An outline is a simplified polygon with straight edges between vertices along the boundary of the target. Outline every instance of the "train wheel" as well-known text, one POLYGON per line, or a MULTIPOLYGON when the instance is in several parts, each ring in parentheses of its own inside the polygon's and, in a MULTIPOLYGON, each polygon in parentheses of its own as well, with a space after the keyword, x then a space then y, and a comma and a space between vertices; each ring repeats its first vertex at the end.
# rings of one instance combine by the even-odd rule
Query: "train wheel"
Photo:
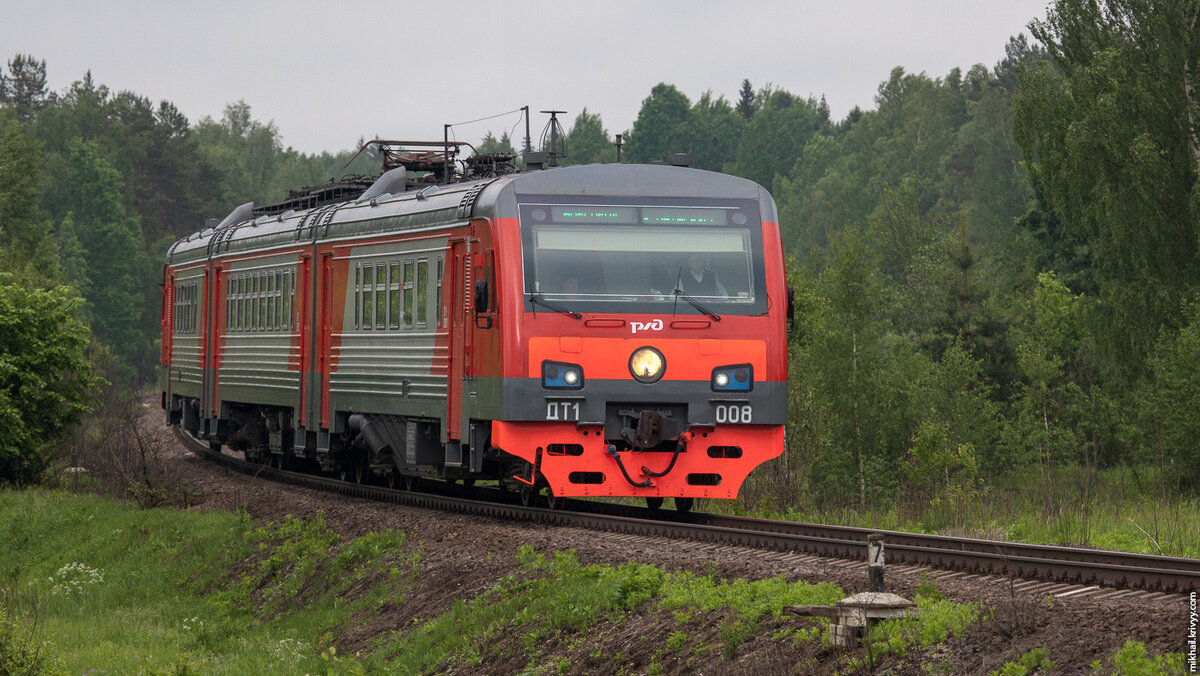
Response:
POLYGON ((476 481, 475 479, 471 479, 463 479, 463 487, 470 488, 474 486, 476 481))
POLYGON ((412 475, 407 474, 403 476, 403 482, 404 490, 409 491, 413 491, 416 483, 416 478, 412 475))
POLYGON ((386 484, 389 489, 396 489, 400 482, 400 478, 399 473, 393 470, 389 472, 386 476, 386 484))
POLYGON ((688 498, 676 497, 674 500, 676 510, 682 513, 690 512, 694 504, 694 498, 686 497, 688 498))
POLYGON ((522 485, 520 492, 521 505, 528 507, 532 505, 537 494, 534 490, 532 486, 522 485))
POLYGON ((646 504, 649 509, 656 510, 660 510, 664 503, 664 497, 646 497, 646 504))
POLYGON ((366 467, 366 463, 364 459, 355 460, 352 470, 352 477, 354 482, 360 484, 366 483, 366 478, 367 472, 366 467))
POLYGON ((564 502, 564 498, 560 498, 554 495, 553 491, 547 488, 546 498, 547 507, 552 510, 560 508, 564 502))

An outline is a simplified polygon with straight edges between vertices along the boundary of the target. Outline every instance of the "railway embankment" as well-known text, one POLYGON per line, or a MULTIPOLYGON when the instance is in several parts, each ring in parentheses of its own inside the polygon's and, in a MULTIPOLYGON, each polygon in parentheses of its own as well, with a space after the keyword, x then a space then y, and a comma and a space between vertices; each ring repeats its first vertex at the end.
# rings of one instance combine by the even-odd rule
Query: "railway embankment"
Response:
POLYGON ((893 574, 888 586, 921 606, 920 618, 879 625, 864 647, 849 649, 828 645, 824 619, 782 615, 783 606, 828 604, 867 587, 861 568, 842 561, 721 545, 499 521, 368 501, 256 480, 196 458, 177 445, 164 458, 188 481, 187 505, 147 510, 87 493, 45 490, 0 493, 0 525, 6 545, 0 552, 8 628, 6 646, 42 647, 39 654, 69 672, 217 673, 282 672, 618 673, 891 672, 987 673, 992 670, 1054 668, 1089 673, 1095 660, 1104 674, 1148 665, 1168 674, 1184 647, 1187 599, 1061 599, 1013 591, 1004 580, 893 574))

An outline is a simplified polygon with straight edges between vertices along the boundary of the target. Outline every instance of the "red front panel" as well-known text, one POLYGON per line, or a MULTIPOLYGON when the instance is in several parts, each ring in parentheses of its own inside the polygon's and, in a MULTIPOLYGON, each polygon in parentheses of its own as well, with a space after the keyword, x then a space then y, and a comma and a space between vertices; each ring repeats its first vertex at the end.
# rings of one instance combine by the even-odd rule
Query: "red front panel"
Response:
MULTIPOLYGON (((738 425, 696 430, 684 435, 685 448, 665 477, 650 478, 651 486, 637 489, 624 479, 616 462, 607 452, 602 428, 559 423, 497 421, 492 424, 492 444, 535 464, 540 461, 539 470, 556 496, 639 496, 735 498, 749 472, 761 464, 780 455, 783 449, 784 430, 782 426, 738 425), (567 445, 576 445, 583 450, 579 455, 567 455, 567 445), (734 448, 740 449, 740 457, 728 457, 734 448), (720 477, 718 485, 707 485, 703 482, 717 481, 713 475, 720 477)), ((619 456, 634 481, 644 480, 643 466, 656 473, 666 470, 673 456, 668 452, 623 453, 619 456)))
MULTIPOLYGON (((665 315, 584 313, 582 320, 554 311, 525 312, 519 220, 515 219, 494 220, 498 267, 504 274, 497 280, 504 322, 502 372, 505 378, 540 379, 543 359, 581 365, 586 381, 633 382, 627 363, 636 348, 649 345, 661 350, 667 365, 664 381, 691 383, 708 401, 713 367, 743 363, 752 364, 755 382, 787 383, 785 288, 782 251, 776 224, 763 223, 764 273, 770 304, 766 316, 723 315, 719 322, 698 314, 665 315)), ((693 426, 679 438, 684 446, 669 474, 652 478, 641 469, 656 473, 666 470, 673 453, 619 451, 618 455, 634 482, 650 479, 650 486, 636 487, 626 480, 609 451, 602 425, 536 421, 497 421, 492 424, 492 445, 535 465, 555 495, 662 496, 734 498, 750 471, 784 452, 783 424, 717 424, 709 427, 693 426)), ((631 389, 628 401, 638 401, 636 388, 631 389)))

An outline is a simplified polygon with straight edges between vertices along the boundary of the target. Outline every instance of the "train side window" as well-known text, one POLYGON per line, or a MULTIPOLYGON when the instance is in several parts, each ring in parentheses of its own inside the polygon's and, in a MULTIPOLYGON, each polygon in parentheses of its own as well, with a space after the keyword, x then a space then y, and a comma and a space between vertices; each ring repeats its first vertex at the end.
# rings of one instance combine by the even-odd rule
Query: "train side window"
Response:
POLYGON ((293 313, 295 294, 295 271, 289 271, 287 275, 288 283, 287 300, 285 310, 287 316, 288 330, 294 329, 294 318, 293 313))
POLYGON ((374 295, 374 267, 366 264, 363 268, 362 321, 362 328, 368 330, 372 328, 373 323, 374 295))
POLYGON ((238 331, 241 329, 238 312, 240 307, 241 279, 241 275, 235 275, 231 278, 229 291, 230 301, 230 327, 231 331, 238 331))
POLYGON ((254 278, 253 274, 246 274, 243 281, 244 285, 243 292, 243 331, 248 332, 252 330, 253 300, 254 278))
POLYGON ((269 274, 260 271, 259 276, 260 280, 259 284, 258 307, 258 329, 263 332, 269 328, 267 310, 268 286, 269 274))
POLYGON ((256 298, 258 283, 257 275, 254 273, 247 274, 246 309, 246 331, 251 332, 255 330, 256 326, 255 314, 256 314, 256 298))
POLYGON ((353 315, 354 327, 357 329, 361 327, 361 296, 362 292, 361 281, 361 264, 355 264, 354 273, 354 281, 353 294, 354 298, 353 309, 353 315))
POLYGON ((444 267, 443 257, 439 256, 437 259, 436 272, 436 324, 440 328, 442 320, 442 287, 444 267))
POLYGON ((266 330, 274 330, 274 320, 276 301, 275 295, 276 285, 275 275, 269 272, 266 275, 267 288, 266 299, 266 316, 264 326, 266 330))
POLYGON ((290 312, 289 314, 291 295, 290 278, 291 272, 286 270, 281 273, 281 280, 282 284, 280 302, 280 329, 285 330, 290 329, 290 312))
POLYGON ((245 317, 246 304, 245 300, 247 289, 247 278, 244 274, 238 276, 237 288, 238 292, 237 303, 237 327, 239 332, 244 332, 246 329, 246 315, 245 317))
POLYGON ((428 276, 428 260, 424 258, 417 260, 416 267, 416 294, 417 300, 415 313, 417 326, 423 328, 427 326, 427 315, 428 305, 427 301, 428 289, 427 274, 428 276))
POLYGON ((280 271, 276 270, 271 274, 271 296, 266 302, 268 305, 268 312, 266 312, 266 320, 271 326, 272 331, 280 330, 280 319, 283 312, 283 286, 281 282, 283 281, 280 271))
POLYGON ((387 325, 387 268, 386 263, 380 263, 375 266, 376 289, 375 300, 375 325, 377 329, 384 329, 387 325))
POLYGON ((413 259, 409 259, 404 262, 403 285, 403 327, 410 330, 413 326, 413 314, 415 302, 414 293, 415 288, 414 269, 413 259))
POLYGON ((391 329, 400 329, 400 321, 401 273, 399 261, 391 261, 389 265, 388 292, 388 316, 389 320, 388 327, 391 329))

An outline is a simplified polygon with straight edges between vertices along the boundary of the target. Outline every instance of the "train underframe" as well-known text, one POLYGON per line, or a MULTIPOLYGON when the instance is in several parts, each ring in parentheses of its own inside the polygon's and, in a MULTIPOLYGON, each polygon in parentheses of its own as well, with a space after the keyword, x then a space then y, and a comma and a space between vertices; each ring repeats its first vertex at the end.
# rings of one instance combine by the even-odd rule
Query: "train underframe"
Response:
POLYGON ((734 499, 750 471, 779 454, 783 447, 783 427, 772 425, 691 425, 671 436, 647 438, 643 429, 627 429, 615 434, 601 425, 532 421, 473 421, 469 443, 443 442, 438 419, 339 413, 337 433, 315 432, 296 427, 292 408, 223 401, 220 418, 201 420, 197 399, 175 396, 166 408, 168 420, 215 447, 243 452, 247 460, 283 469, 323 473, 359 483, 369 482, 411 489, 418 478, 465 482, 497 481, 501 488, 520 492, 523 502, 530 505, 542 491, 552 507, 562 497, 642 497, 652 507, 662 506, 665 498, 674 498, 677 509, 688 510, 695 498, 734 499))

